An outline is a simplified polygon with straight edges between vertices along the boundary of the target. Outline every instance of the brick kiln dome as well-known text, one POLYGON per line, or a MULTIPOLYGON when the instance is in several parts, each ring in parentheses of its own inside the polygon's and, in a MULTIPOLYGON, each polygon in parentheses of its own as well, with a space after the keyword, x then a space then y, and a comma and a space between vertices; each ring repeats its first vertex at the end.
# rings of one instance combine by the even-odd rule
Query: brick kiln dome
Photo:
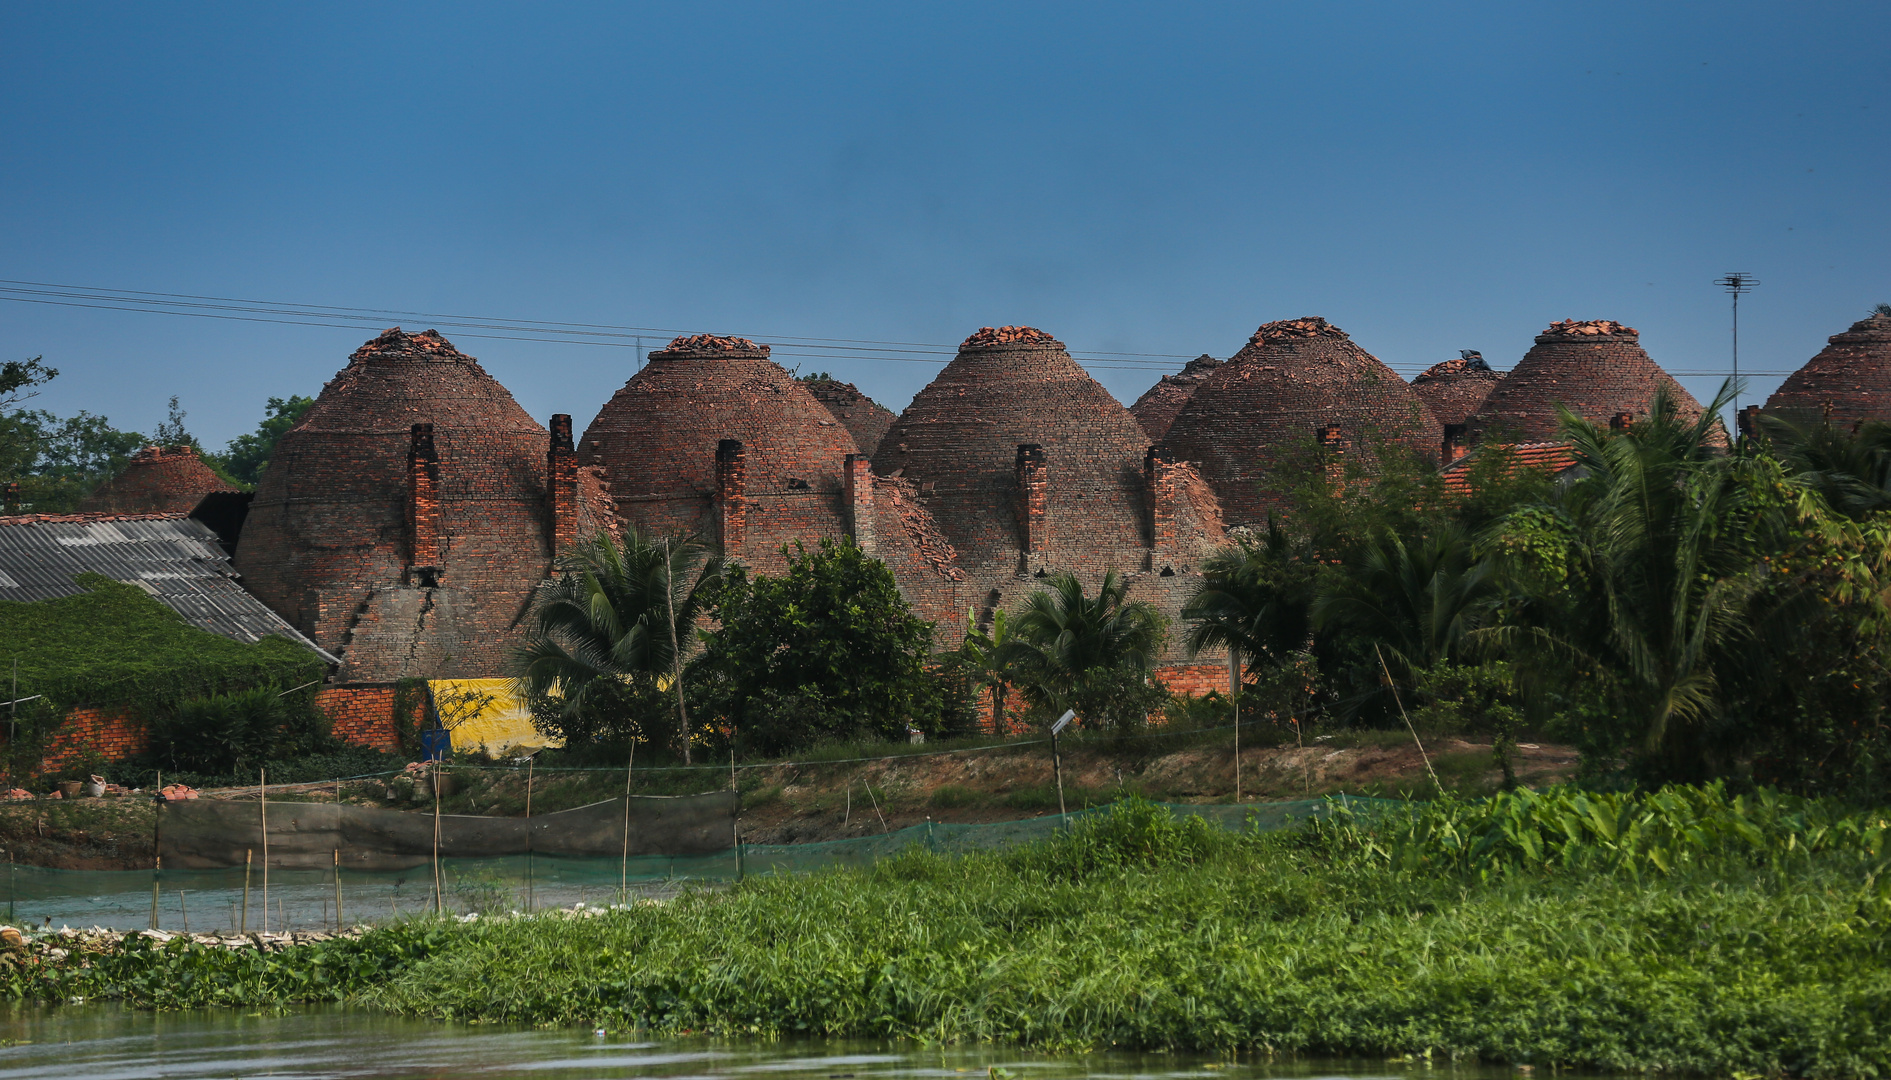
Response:
POLYGON ((1151 440, 1161 440, 1192 394, 1223 361, 1205 354, 1186 364, 1180 373, 1164 376, 1148 390, 1143 393, 1129 410, 1151 440))
POLYGON ((1177 459, 1200 462, 1203 475, 1216 492, 1229 525, 1258 523, 1282 503, 1282 492, 1262 490, 1272 468, 1286 456, 1311 447, 1316 439, 1333 439, 1348 452, 1365 453, 1377 439, 1393 438, 1422 453, 1435 453, 1441 439, 1441 426, 1411 387, 1382 362, 1352 342, 1346 333, 1318 316, 1265 323, 1251 336, 1247 345, 1198 387, 1169 429, 1163 444, 1177 459))
POLYGON ((1552 322, 1522 359, 1492 391, 1470 422, 1473 437, 1488 433, 1511 441, 1538 442, 1556 438, 1558 403, 1591 422, 1606 425, 1619 414, 1645 415, 1657 387, 1666 386, 1676 395, 1683 417, 1699 417, 1702 406, 1648 356, 1640 345, 1638 331, 1611 320, 1552 322))
POLYGON ((1799 423, 1815 423, 1828 415, 1832 424, 1850 427, 1866 420, 1891 421, 1891 315, 1875 314, 1852 325, 1849 331, 1830 337, 1827 347, 1787 378, 1766 403, 1765 411, 1799 423))
POLYGON ((847 428, 862 453, 872 454, 896 418, 895 414, 857 389, 853 384, 825 378, 804 380, 803 384, 828 411, 847 428))
POLYGON ((1494 387, 1503 380, 1504 374, 1491 369, 1478 351, 1464 349, 1459 358, 1435 364, 1413 379, 1412 389, 1427 406, 1441 425, 1465 425, 1478 410, 1494 387))
POLYGON ((190 513, 206 495, 215 492, 235 492, 235 488, 212 472, 193 446, 181 445, 172 447, 147 446, 132 457, 124 470, 100 484, 80 503, 79 512, 123 514, 146 513, 190 513))
POLYGON ((234 559, 247 587, 324 648, 342 657, 345 680, 493 676, 505 673, 529 592, 548 570, 551 555, 547 513, 547 434, 476 361, 431 330, 414 335, 394 327, 361 347, 278 445, 259 483, 234 559))
POLYGON ((954 360, 913 399, 886 437, 874 459, 875 471, 911 479, 970 570, 995 561, 1014 573, 1022 540, 1016 512, 1022 445, 1036 446, 1047 479, 1048 550, 1078 552, 1103 562, 1142 545, 1141 475, 1148 438, 1123 406, 1072 359, 1063 344, 1045 332, 1029 327, 984 327, 963 341, 954 360))
POLYGON ((722 491, 732 482, 739 485, 739 543, 723 535, 725 551, 764 571, 781 565, 778 549, 790 540, 842 535, 846 531, 842 499, 844 459, 860 451, 847 427, 788 372, 769 359, 769 347, 739 338, 698 335, 678 338, 656 353, 601 409, 582 437, 579 459, 604 466, 622 519, 646 531, 701 533, 714 540, 724 531, 722 491), (730 440, 741 443, 739 460, 730 440))

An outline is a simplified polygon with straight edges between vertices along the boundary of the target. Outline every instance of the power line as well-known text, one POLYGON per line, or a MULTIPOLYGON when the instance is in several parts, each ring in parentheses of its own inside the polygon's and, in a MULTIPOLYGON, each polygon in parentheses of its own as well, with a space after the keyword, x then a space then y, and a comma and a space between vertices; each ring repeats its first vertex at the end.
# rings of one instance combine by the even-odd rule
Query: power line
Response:
MULTIPOLYGON (((427 320, 437 326, 452 329, 457 339, 506 340, 638 349, 644 344, 636 334, 605 334, 537 328, 528 320, 500 323, 454 321, 419 313, 381 312, 382 318, 290 308, 270 308, 209 304, 178 304, 99 294, 70 292, 64 293, 0 287, 0 300, 54 306, 322 328, 360 330, 367 324, 382 325, 386 316, 406 316, 427 320), (512 330, 516 333, 483 333, 479 330, 512 330)), ((957 349, 922 350, 917 348, 873 350, 853 346, 820 343, 844 339, 802 338, 806 345, 788 344, 772 345, 771 355, 788 358, 943 364, 949 363, 957 349), (903 352, 921 355, 873 355, 877 352, 903 352)), ((1082 363, 1104 366, 1112 370, 1142 370, 1173 371, 1176 365, 1081 355, 1072 357, 1082 363)), ((680 336, 680 331, 655 329, 650 336, 680 336)))

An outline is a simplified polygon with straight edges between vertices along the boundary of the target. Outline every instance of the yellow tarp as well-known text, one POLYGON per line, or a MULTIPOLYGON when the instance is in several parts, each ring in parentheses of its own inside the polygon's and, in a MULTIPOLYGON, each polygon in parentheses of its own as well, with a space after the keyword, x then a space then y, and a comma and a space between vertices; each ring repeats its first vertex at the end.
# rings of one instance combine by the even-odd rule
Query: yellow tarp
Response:
POLYGON ((434 680, 428 682, 440 723, 449 729, 453 748, 457 751, 480 749, 492 754, 562 745, 561 741, 548 738, 534 728, 526 702, 514 695, 512 679, 482 679, 434 680))

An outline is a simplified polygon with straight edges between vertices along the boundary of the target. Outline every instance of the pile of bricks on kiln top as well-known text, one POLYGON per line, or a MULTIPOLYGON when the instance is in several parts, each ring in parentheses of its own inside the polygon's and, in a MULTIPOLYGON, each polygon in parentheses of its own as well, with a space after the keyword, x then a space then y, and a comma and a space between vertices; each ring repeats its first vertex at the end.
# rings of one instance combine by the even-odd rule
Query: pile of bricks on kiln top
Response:
POLYGON ((1701 405, 1649 357, 1640 344, 1638 332, 1613 320, 1552 322, 1518 364, 1492 390, 1469 424, 1472 439, 1498 438, 1511 442, 1538 442, 1556 439, 1559 423, 1558 405, 1591 422, 1605 425, 1645 415, 1658 388, 1665 388, 1674 398, 1680 415, 1692 419, 1701 415, 1701 405))

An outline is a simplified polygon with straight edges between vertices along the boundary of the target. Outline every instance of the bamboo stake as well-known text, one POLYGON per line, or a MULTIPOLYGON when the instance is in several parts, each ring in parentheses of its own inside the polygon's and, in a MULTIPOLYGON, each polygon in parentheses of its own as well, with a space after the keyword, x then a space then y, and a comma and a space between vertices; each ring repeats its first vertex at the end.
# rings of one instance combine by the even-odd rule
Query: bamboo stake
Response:
POLYGON ((630 807, 632 780, 632 772, 634 768, 634 757, 637 740, 634 734, 631 739, 626 774, 626 788, 625 786, 622 849, 620 865, 620 903, 627 903, 627 865, 630 824, 630 807))
POLYGON ((434 821, 432 858, 433 866, 434 905, 436 917, 443 914, 443 900, 441 884, 440 856, 439 852, 441 833, 441 802, 439 761, 435 758, 431 772, 434 801, 434 821))
POLYGON ((883 829, 883 833, 891 831, 877 803, 877 798, 874 794, 870 782, 863 777, 863 785, 869 795, 876 814, 880 819, 883 829))
POLYGON ((672 652, 672 680, 677 703, 685 766, 692 764, 689 725, 681 677, 680 644, 676 628, 676 618, 674 602, 673 558, 670 539, 666 537, 664 541, 667 621, 672 652))
POLYGON ((268 842, 266 784, 266 769, 259 768, 259 798, 262 841, 262 893, 261 900, 262 914, 261 925, 263 934, 268 932, 268 842))
POLYGON ((150 929, 155 930, 160 929, 159 920, 159 897, 161 874, 161 855, 154 868, 153 891, 152 908, 150 922, 150 929))
POLYGON ((243 907, 239 934, 247 936, 247 917, 250 906, 251 865, 253 856, 253 849, 246 849, 245 873, 244 882, 243 907))
POLYGON ((1375 643, 1375 652, 1381 665, 1387 684, 1391 688, 1402 717, 1411 733, 1427 772, 1439 794, 1443 796, 1444 790, 1431 764, 1424 748, 1403 706, 1401 697, 1390 675, 1379 646, 1375 643))
POLYGON ((180 901, 180 910, 182 914, 183 933, 189 934, 187 905, 185 900, 186 890, 177 890, 180 901))
POLYGON ((525 814, 528 851, 528 885, 527 910, 528 914, 535 910, 534 870, 534 839, 531 826, 533 781, 536 753, 528 759, 528 781, 526 795, 525 814))
POLYGON ((1230 646, 1231 700, 1233 704, 1234 742, 1234 782, 1236 803, 1242 802, 1239 703, 1239 694, 1241 687, 1239 647, 1230 646))
POLYGON ((336 928, 337 934, 343 930, 342 902, 342 889, 339 871, 339 848, 334 850, 334 878, 335 898, 336 928))

